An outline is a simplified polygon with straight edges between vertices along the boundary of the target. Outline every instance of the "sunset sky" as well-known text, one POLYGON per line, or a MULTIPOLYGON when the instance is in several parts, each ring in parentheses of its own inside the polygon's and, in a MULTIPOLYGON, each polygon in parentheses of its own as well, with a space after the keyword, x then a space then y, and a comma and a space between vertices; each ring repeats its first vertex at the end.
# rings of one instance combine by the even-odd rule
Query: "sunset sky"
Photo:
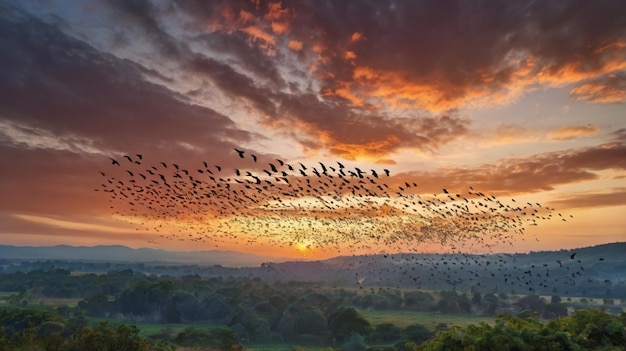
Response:
POLYGON ((547 220, 531 228, 511 246, 496 249, 520 252, 578 247, 626 240, 626 1, 249 1, 147 1, 1 1, 0 6, 0 244, 39 246, 112 244, 180 250, 236 250, 268 255, 313 258, 339 253, 308 250, 305 241, 286 246, 245 244, 241 239, 216 245, 189 240, 167 240, 161 235, 113 212, 108 196, 97 190, 112 167, 109 157, 122 161, 125 155, 141 154, 146 164, 177 163, 194 169, 203 162, 230 170, 248 167, 259 172, 267 162, 278 158, 292 164, 343 163, 349 168, 390 170, 390 184, 417 183, 415 194, 432 195, 443 191, 466 192, 469 187, 497 197, 552 206, 570 220, 547 220), (258 155, 259 163, 242 164, 234 148, 258 155))

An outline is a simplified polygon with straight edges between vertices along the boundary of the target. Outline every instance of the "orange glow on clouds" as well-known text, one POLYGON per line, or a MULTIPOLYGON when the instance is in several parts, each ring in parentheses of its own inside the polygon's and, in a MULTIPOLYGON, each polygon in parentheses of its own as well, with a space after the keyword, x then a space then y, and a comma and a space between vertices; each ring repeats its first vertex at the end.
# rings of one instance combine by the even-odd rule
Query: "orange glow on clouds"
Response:
POLYGON ((599 127, 589 124, 585 126, 565 126, 561 127, 557 130, 549 134, 550 138, 554 140, 569 140, 577 138, 583 136, 587 136, 597 134, 599 131, 599 127))
MULTIPOLYGON (((130 197, 150 169, 158 183, 166 171, 143 167, 152 156, 152 164, 171 163, 194 164, 183 177, 206 180, 221 165, 225 185, 246 192, 244 177, 235 182, 234 172, 259 174, 265 186, 277 185, 279 174, 265 175, 270 163, 313 164, 339 162, 371 172, 378 164, 391 170, 387 186, 398 188, 415 183, 406 194, 432 199, 443 188, 461 193, 473 186, 489 194, 542 202, 573 211, 574 219, 531 230, 554 248, 626 239, 623 222, 626 160, 626 36, 619 24, 626 2, 598 0, 583 8, 570 1, 555 7, 543 2, 531 2, 523 10, 511 1, 488 7, 442 5, 434 1, 372 2, 360 7, 345 2, 240 1, 179 2, 175 7, 157 1, 142 9, 124 2, 103 2, 99 12, 71 12, 54 2, 12 2, 0 15, 4 42, 11 49, 1 70, 0 160, 7 165, 0 174, 0 237, 15 242, 112 243, 193 249, 222 248, 279 253, 295 257, 332 255, 318 247, 334 244, 340 235, 356 237, 359 224, 374 231, 384 224, 383 215, 401 220, 392 206, 361 212, 363 223, 349 216, 337 237, 324 241, 312 231, 296 236, 305 220, 319 233, 345 213, 345 208, 332 212, 297 213, 250 206, 244 215, 218 221, 219 200, 206 207, 192 203, 151 218, 133 211, 133 204, 118 204, 116 215, 99 195, 112 190, 130 197), (110 157, 120 159, 119 174, 109 174, 110 157), (122 37, 98 30, 102 25, 127 33, 122 37), (145 154, 141 167, 122 158, 124 154, 139 162, 137 153, 145 154), (136 172, 134 182, 117 183, 129 171, 136 172), (236 155, 234 149, 246 149, 245 160, 236 155), (251 227, 265 236, 248 235, 251 227)), ((369 252, 399 248, 371 240, 369 252)), ((259 193, 277 196, 270 205, 288 201, 279 194, 264 189, 259 193)), ((305 200, 318 206, 337 199, 322 197, 305 200)), ((537 243, 520 239, 518 248, 540 248, 537 243)), ((432 227, 447 230, 445 221, 432 227)), ((433 251, 451 248, 432 244, 433 251)), ((381 199, 369 199, 362 204, 368 206, 381 199)), ((345 203, 355 205, 355 198, 344 198, 345 203)), ((392 235, 384 239, 399 244, 392 235)))
POLYGON ((299 41, 291 40, 288 45, 289 48, 295 51, 301 51, 303 47, 303 42, 299 41))

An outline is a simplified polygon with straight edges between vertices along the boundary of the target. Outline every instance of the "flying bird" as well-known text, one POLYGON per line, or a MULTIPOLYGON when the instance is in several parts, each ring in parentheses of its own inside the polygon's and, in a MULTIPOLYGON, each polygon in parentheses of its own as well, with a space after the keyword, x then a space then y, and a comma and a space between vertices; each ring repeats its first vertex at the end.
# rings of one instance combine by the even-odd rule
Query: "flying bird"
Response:
MULTIPOLYGON (((538 204, 519 206, 512 200, 500 199, 473 189, 451 195, 443 187, 443 194, 417 193, 417 183, 408 181, 392 182, 376 169, 366 172, 357 167, 348 167, 336 160, 338 168, 330 167, 328 162, 310 165, 299 162, 299 167, 293 167, 279 159, 269 164, 269 170, 255 167, 256 155, 246 159, 244 150, 235 149, 239 158, 251 164, 239 166, 231 173, 221 173, 222 167, 216 164, 217 172, 211 171, 208 160, 196 165, 173 160, 158 161, 156 165, 141 166, 131 163, 125 172, 114 167, 100 174, 106 179, 98 178, 100 194, 107 197, 116 213, 136 224, 138 218, 148 229, 160 233, 164 239, 206 242, 216 246, 226 242, 250 245, 258 240, 280 247, 306 242, 307 250, 363 252, 378 246, 390 251, 407 252, 419 251, 422 244, 434 244, 451 251, 483 249, 489 251, 493 245, 511 245, 518 236, 525 236, 525 229, 551 219, 554 210, 538 204), (174 229, 166 229, 161 225, 176 218, 174 229), (198 169, 192 175, 187 169, 198 169)), ((414 283, 437 279, 432 271, 416 272, 424 265, 431 267, 445 267, 443 279, 451 285, 471 288, 470 281, 484 275, 519 290, 531 288, 538 292, 549 283, 548 279, 570 279, 557 283, 570 285, 586 271, 582 268, 551 259, 549 266, 524 265, 513 269, 514 257, 505 255, 498 262, 477 256, 448 256, 441 260, 420 261, 412 267, 417 269, 394 276, 393 270, 381 272, 381 279, 397 278, 397 285, 402 279, 414 283)), ((410 261, 409 256, 395 256, 399 259, 410 261)), ((111 166, 120 166, 112 157, 111 166)), ((367 280, 377 280, 372 273, 367 280)), ((388 178, 389 170, 383 169, 388 178)))

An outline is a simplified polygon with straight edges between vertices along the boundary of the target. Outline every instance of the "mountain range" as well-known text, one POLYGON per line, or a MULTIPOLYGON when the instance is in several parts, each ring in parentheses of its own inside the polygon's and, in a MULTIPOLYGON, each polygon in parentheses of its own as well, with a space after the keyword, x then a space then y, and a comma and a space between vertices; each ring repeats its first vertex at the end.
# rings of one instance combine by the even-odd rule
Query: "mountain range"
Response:
POLYGON ((242 267, 257 266, 264 262, 281 262, 288 261, 288 258, 258 255, 233 251, 221 251, 217 250, 203 251, 172 251, 160 249, 144 248, 135 249, 120 245, 100 246, 72 246, 64 245, 40 247, 32 246, 22 246, 0 245, 0 259, 11 260, 60 260, 83 261, 112 262, 144 262, 178 264, 219 265, 230 267, 242 267))
POLYGON ((420 254, 408 253, 334 257, 329 259, 305 261, 228 251, 171 251, 145 248, 134 249, 123 246, 74 247, 70 246, 36 247, 23 247, 0 245, 0 263, 4 262, 4 271, 23 270, 23 263, 15 266, 15 261, 36 261, 28 265, 32 268, 44 270, 58 268, 91 272, 106 272, 129 269, 138 273, 175 276, 196 275, 204 278, 229 276, 234 277, 258 278, 268 281, 309 281, 325 286, 344 288, 374 289, 383 288, 449 290, 488 292, 559 294, 567 296, 585 296, 626 298, 626 241, 570 250, 532 252, 528 253, 460 254, 420 254), (90 264, 76 264, 80 261, 90 264))

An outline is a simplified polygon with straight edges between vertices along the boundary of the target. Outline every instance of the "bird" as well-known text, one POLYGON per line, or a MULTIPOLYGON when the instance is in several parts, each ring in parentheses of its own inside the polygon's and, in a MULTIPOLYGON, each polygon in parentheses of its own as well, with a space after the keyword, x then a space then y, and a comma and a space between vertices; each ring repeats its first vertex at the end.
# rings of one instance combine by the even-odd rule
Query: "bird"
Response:
MULTIPOLYGON (((299 167, 292 167, 286 159, 278 158, 264 170, 256 166, 256 156, 246 157, 243 150, 235 149, 237 157, 231 151, 231 158, 242 159, 232 173, 222 173, 222 166, 215 165, 216 171, 209 167, 211 159, 197 164, 180 160, 160 160, 151 165, 124 164, 128 172, 116 171, 117 162, 111 157, 111 169, 104 169, 98 179, 99 195, 106 197, 116 214, 134 224, 139 217, 145 226, 171 240, 208 240, 213 245, 233 241, 247 245, 256 240, 281 247, 307 242, 303 247, 313 250, 354 253, 381 246, 384 251, 418 251, 423 244, 433 244, 456 253, 463 247, 490 251, 492 245, 512 244, 517 236, 523 237, 525 228, 550 220, 555 210, 537 204, 518 206, 513 199, 508 200, 485 194, 472 188, 450 195, 447 187, 439 187, 444 193, 418 192, 417 182, 381 177, 382 172, 390 178, 389 169, 364 171, 358 167, 348 167, 339 160, 307 164, 298 161, 299 167), (178 229, 166 232, 160 224, 177 217, 178 229), (198 169, 192 175, 187 169, 198 169)), ((445 280, 452 286, 460 286, 482 274, 518 288, 533 288, 538 294, 547 282, 546 277, 568 277, 568 285, 585 273, 584 269, 556 260, 558 265, 552 260, 543 270, 530 264, 514 268, 513 263, 493 262, 486 258, 467 256, 445 256, 443 261, 418 261, 433 267, 445 267, 445 280)), ((418 272, 412 274, 407 273, 398 278, 413 282, 427 279, 435 271, 418 272)), ((386 271, 381 279, 392 279, 391 273, 386 271)), ((368 282, 377 280, 369 274, 368 282)), ((502 256, 508 260, 513 260, 514 256, 502 256)))

